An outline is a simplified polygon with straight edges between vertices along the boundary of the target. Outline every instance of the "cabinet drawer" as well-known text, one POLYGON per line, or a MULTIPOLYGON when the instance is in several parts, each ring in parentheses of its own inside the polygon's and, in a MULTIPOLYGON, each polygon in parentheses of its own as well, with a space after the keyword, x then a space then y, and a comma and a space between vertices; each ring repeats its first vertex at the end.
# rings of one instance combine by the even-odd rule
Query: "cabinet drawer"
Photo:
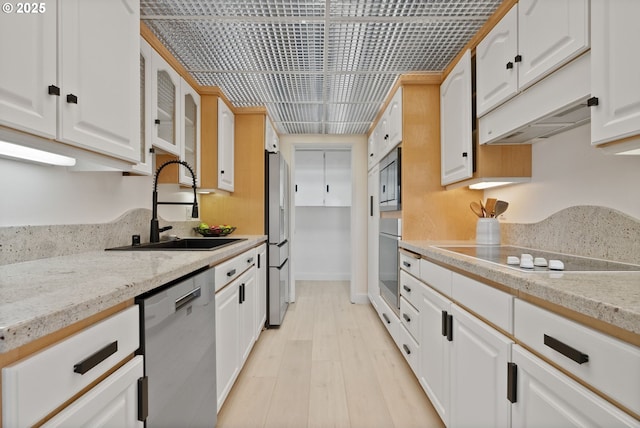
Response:
POLYGON ((417 279, 412 276, 401 270, 400 273, 400 292, 401 296, 405 298, 408 302, 416 308, 419 308, 420 302, 421 287, 425 286, 417 279))
POLYGON ((22 427, 31 426, 95 380, 136 350, 139 346, 139 311, 137 305, 120 312, 38 353, 2 370, 3 426, 10 427, 22 427))
POLYGON ((420 263, 420 279, 433 288, 450 297, 452 293, 452 272, 445 268, 421 258, 420 263))
POLYGON ((480 282, 456 273, 452 273, 452 297, 460 303, 481 317, 494 324, 509 333, 513 333, 513 297, 509 294, 496 289, 480 282))
POLYGON ((400 302, 400 321, 403 326, 407 329, 414 339, 414 340, 418 341, 420 336, 419 325, 420 327, 419 311, 406 300, 405 298, 401 297, 400 302))
POLYGON ((515 305, 515 334, 516 338, 550 360, 636 413, 640 413, 640 348, 623 342, 516 298, 515 305))
POLYGON ((255 249, 251 249, 233 258, 214 266, 215 276, 215 291, 217 292, 244 272, 248 268, 256 263, 257 258, 255 249))
POLYGON ((420 257, 411 253, 401 250, 399 254, 399 267, 404 270, 410 273, 416 277, 420 277, 420 257))
POLYGON ((410 332, 403 326, 405 325, 400 325, 398 345, 402 354, 404 356, 415 375, 418 376, 418 368, 420 348, 419 344, 415 340, 412 336, 410 332))
POLYGON ((383 324, 397 345, 398 342, 400 323, 399 319, 395 313, 391 310, 384 300, 380 297, 378 300, 378 314, 383 324))

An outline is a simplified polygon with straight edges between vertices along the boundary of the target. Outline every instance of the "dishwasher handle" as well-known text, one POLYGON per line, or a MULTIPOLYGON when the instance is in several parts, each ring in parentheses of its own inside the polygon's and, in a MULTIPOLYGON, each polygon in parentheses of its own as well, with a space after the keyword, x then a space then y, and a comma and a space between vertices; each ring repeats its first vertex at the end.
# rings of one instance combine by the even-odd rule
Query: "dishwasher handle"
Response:
POLYGON ((199 287, 196 289, 192 290, 186 294, 175 300, 175 311, 177 311, 194 300, 200 297, 201 295, 201 288, 199 287))

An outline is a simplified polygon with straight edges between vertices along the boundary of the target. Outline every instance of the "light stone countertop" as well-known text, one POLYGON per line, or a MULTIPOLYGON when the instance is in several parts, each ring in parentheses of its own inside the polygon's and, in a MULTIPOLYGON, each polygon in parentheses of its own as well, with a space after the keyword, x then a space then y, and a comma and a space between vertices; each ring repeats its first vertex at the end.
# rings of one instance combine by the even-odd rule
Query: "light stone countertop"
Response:
POLYGON ((424 257, 510 288, 514 294, 522 292, 560 306, 635 334, 640 334, 640 272, 564 272, 560 273, 524 272, 505 266, 449 251, 437 246, 466 245, 474 245, 474 242, 464 242, 400 241, 400 247, 418 254, 424 257))
POLYGON ((0 355, 137 296, 208 265, 214 264, 258 245, 266 240, 266 236, 233 236, 247 239, 216 250, 206 251, 94 251, 0 266, 0 355))

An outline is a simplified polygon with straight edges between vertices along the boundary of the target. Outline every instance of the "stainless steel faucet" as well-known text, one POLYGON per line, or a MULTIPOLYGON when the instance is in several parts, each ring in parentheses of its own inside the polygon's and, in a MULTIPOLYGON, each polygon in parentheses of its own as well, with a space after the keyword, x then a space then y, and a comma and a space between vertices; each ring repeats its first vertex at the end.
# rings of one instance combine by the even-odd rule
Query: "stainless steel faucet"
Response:
POLYGON ((178 160, 169 160, 160 166, 155 173, 153 193, 152 212, 152 217, 150 225, 150 242, 154 243, 160 241, 159 233, 173 228, 170 226, 160 228, 158 220, 157 207, 159 204, 168 205, 192 205, 192 218, 199 218, 198 207, 196 192, 196 177, 194 172, 190 165, 187 162, 178 160), (183 202, 159 202, 157 190, 158 180, 161 170, 171 164, 178 164, 182 165, 188 169, 192 177, 193 181, 192 185, 194 197, 193 203, 183 202))

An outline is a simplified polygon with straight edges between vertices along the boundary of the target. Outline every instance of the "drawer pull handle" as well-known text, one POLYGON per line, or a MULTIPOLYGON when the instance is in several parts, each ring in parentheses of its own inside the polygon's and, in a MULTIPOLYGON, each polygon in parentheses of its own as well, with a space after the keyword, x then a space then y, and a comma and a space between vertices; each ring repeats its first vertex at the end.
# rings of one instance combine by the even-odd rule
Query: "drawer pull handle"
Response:
POLYGON ((74 365, 74 372, 83 375, 102 362, 112 355, 116 353, 118 349, 117 340, 108 345, 86 358, 80 362, 74 365))
POLYGON ((138 379, 138 420, 143 422, 147 419, 148 415, 148 376, 143 377, 138 379))
POLYGON ((201 296, 201 289, 199 286, 198 288, 191 291, 179 298, 175 300, 175 311, 177 311, 191 302, 201 296))
POLYGON ((403 265, 407 268, 411 268, 411 263, 407 262, 408 261, 403 261, 403 265))
POLYGON ((230 277, 231 277, 236 274, 236 269, 232 269, 231 271, 227 272, 227 276, 230 277))
POLYGON ((545 334, 544 337, 544 344, 565 356, 578 363, 578 364, 582 364, 588 362, 589 358, 587 354, 585 354, 554 338, 545 334))
POLYGON ((405 322, 410 322, 411 320, 411 319, 406 313, 402 315, 404 316, 402 317, 407 321, 405 322))
POLYGON ((411 288, 406 285, 403 285, 403 289, 409 293, 411 292, 411 288))
POLYGON ((410 349, 409 348, 406 344, 403 344, 403 348, 407 355, 410 355, 411 353, 410 349))
POLYGON ((254 258, 252 257, 247 260, 247 264, 252 264, 254 260, 254 258))
POLYGON ((383 312, 382 316, 388 325, 389 324, 391 323, 391 322, 387 315, 384 313, 383 312))

